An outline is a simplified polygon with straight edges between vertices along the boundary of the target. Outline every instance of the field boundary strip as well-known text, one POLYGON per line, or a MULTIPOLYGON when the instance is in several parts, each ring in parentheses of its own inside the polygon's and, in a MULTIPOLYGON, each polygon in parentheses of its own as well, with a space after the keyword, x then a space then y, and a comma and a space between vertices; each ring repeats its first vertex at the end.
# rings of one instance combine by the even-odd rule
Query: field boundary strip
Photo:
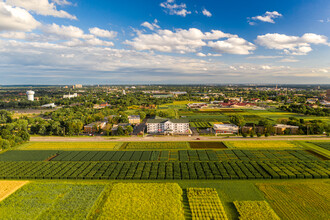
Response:
POLYGON ((7 198, 8 197, 19 189, 25 185, 29 183, 29 181, 0 181, 0 202, 7 198))

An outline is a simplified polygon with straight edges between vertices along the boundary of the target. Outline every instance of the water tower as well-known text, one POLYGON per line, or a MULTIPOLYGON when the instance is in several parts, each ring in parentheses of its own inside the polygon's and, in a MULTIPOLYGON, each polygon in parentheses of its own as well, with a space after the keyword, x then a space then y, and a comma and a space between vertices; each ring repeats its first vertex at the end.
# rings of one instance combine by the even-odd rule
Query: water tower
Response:
POLYGON ((31 90, 26 92, 28 100, 30 101, 34 101, 34 96, 35 92, 31 90))

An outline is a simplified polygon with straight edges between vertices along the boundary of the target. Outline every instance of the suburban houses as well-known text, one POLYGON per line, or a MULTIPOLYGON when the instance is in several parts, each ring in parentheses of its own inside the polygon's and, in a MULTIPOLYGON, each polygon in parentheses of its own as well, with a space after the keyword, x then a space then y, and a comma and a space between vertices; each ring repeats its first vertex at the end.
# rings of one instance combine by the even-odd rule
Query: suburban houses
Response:
POLYGON ((98 131, 99 129, 103 129, 106 125, 106 122, 104 122, 98 121, 100 122, 95 122, 88 124, 84 126, 84 132, 87 133, 94 133, 98 131))
POLYGON ((213 127, 214 132, 216 135, 219 134, 237 134, 239 129, 239 127, 233 124, 214 124, 213 127))
POLYGON ((128 118, 130 124, 139 124, 141 120, 140 121, 140 116, 138 115, 129 115, 128 118))

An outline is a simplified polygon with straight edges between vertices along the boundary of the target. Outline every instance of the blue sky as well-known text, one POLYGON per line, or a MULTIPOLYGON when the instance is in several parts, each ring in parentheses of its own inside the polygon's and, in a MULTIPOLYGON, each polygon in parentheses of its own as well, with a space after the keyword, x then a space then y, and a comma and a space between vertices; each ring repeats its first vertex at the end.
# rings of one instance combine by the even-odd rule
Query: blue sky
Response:
POLYGON ((300 0, 252 1, 238 0, 234 1, 194 0, 129 0, 115 1, 97 0, 0 0, 0 84, 72 84, 76 83, 95 84, 182 83, 310 83, 321 84, 330 82, 330 0, 300 0))

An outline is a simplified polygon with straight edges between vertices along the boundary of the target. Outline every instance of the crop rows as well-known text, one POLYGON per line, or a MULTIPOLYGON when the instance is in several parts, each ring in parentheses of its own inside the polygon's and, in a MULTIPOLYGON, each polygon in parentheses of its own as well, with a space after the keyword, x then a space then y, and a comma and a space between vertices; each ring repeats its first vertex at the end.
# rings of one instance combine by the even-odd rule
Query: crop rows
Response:
POLYGON ((201 128, 211 128, 213 126, 212 123, 208 122, 190 122, 190 126, 192 127, 201 128))
POLYGON ((83 184, 43 183, 30 183, 20 189, 0 203, 0 219, 85 219, 93 205, 97 200, 104 188, 104 184, 83 184))
POLYGON ((265 161, 263 162, 249 161, 209 162, 211 161, 199 162, 89 162, 78 162, 74 161, 68 162, 57 161, 51 162, 42 161, 36 162, 0 162, 0 178, 3 179, 272 179, 317 178, 329 178, 330 174, 329 165, 328 161, 293 162, 265 161))
POLYGON ((311 142, 314 144, 320 147, 330 151, 330 142, 311 142))
POLYGON ((187 195, 189 203, 189 206, 191 210, 192 214, 192 219, 195 220, 202 220, 213 219, 217 220, 228 219, 217 192, 214 188, 188 188, 187 191, 187 195))
POLYGON ((99 217, 96 219, 171 219, 184 220, 184 212, 182 202, 182 190, 177 183, 119 183, 114 185, 102 207, 98 207, 99 211, 99 217))
POLYGON ((328 200, 329 193, 328 191, 329 187, 327 183, 314 183, 291 183, 288 182, 284 183, 257 183, 258 188, 262 191, 265 197, 270 203, 271 206, 277 214, 281 219, 329 219, 329 198, 328 200))
POLYGON ((319 161, 319 158, 303 150, 240 150, 236 149, 230 150, 181 150, 177 151, 173 150, 169 151, 165 150, 159 151, 59 151, 53 156, 54 152, 48 152, 45 155, 44 151, 37 151, 29 152, 29 154, 26 158, 22 155, 13 160, 13 154, 16 153, 20 155, 23 151, 9 151, 2 154, 3 161, 41 161, 45 160, 58 161, 236 161, 240 160, 245 161, 271 161, 275 160, 284 161, 319 161), (5 156, 9 153, 9 157, 5 156))

